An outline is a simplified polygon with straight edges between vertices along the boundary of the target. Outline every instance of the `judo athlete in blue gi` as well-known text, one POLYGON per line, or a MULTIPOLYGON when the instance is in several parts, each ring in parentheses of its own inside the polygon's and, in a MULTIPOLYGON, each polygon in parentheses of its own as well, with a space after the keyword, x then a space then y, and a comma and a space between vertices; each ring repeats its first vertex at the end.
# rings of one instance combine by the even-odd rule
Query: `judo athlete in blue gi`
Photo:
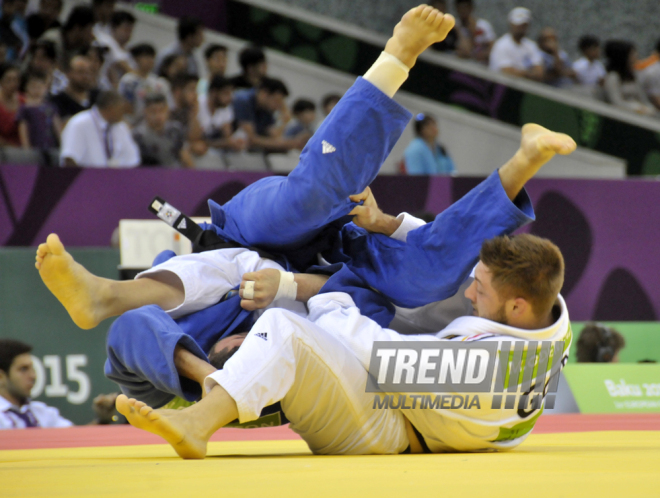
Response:
MULTIPOLYGON (((377 289, 391 303, 412 308, 452 296, 475 264, 483 241, 501 233, 509 233, 533 218, 532 206, 522 187, 555 153, 569 153, 574 145, 571 139, 531 124, 524 128, 522 146, 514 158, 431 224, 419 226, 407 216, 395 218, 380 214, 372 219, 375 208, 369 194, 352 195, 365 190, 406 125, 411 115, 391 99, 421 52, 431 44, 446 37, 454 19, 427 6, 411 10, 397 26, 381 57, 342 99, 302 153, 300 165, 287 178, 273 177, 255 183, 222 207, 212 204, 213 230, 226 239, 248 246, 259 246, 277 254, 279 262, 267 261, 247 249, 229 249, 171 259, 132 282, 114 282, 94 276, 72 260, 55 234, 37 249, 37 267, 46 285, 64 305, 78 326, 90 329, 107 317, 122 315, 112 326, 108 339, 107 375, 121 385, 123 391, 154 406, 162 406, 175 396, 190 400, 199 399, 204 378, 215 369, 206 359, 217 341, 239 331, 248 331, 256 317, 250 313, 259 294, 258 284, 240 291, 243 299, 222 297, 238 287, 244 274, 264 269, 300 270, 317 261, 317 252, 343 270, 332 285, 359 282, 377 289), (331 224, 351 213, 355 223, 337 228, 331 224)), ((385 327, 391 318, 391 304, 387 309, 354 299, 363 312, 385 327)), ((300 298, 310 280, 316 285, 323 276, 297 275, 291 277, 298 287, 293 296, 300 298)), ((304 314, 305 310, 294 308, 290 311, 304 314)))

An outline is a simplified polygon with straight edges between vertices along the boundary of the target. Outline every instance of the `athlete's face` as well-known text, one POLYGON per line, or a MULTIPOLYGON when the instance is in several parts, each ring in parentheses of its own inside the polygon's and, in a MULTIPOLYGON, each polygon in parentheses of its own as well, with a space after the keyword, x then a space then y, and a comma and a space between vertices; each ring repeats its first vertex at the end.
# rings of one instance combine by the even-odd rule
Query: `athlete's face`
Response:
POLYGON ((218 369, 224 368, 224 364, 242 344, 248 333, 244 332, 227 337, 220 340, 214 345, 208 356, 209 362, 218 369))
POLYGON ((481 262, 479 262, 475 270, 475 277, 473 282, 465 291, 465 297, 470 300, 474 309, 474 315, 483 318, 507 325, 508 321, 506 314, 505 302, 492 285, 492 274, 486 265, 481 262))
POLYGON ((217 353, 225 349, 229 350, 235 347, 239 347, 243 342, 248 333, 248 332, 231 335, 220 340, 213 346, 213 351, 217 353))
POLYGON ((33 365, 32 357, 30 353, 25 353, 15 357, 10 367, 8 374, 0 370, 0 387, 4 393, 9 395, 10 401, 22 404, 27 400, 36 381, 36 374, 33 365))

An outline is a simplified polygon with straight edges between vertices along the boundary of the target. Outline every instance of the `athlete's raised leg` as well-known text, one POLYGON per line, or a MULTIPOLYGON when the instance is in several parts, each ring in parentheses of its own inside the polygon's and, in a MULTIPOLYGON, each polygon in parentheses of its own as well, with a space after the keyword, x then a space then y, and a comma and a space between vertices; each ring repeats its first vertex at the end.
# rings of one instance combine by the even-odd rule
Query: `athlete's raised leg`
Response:
POLYGON ((155 304, 165 309, 174 309, 184 301, 184 288, 177 276, 170 272, 159 273, 150 278, 128 281, 117 281, 96 276, 91 273, 73 259, 56 234, 50 234, 45 243, 40 244, 37 250, 35 265, 46 286, 64 306, 76 325, 84 329, 93 328, 103 320, 146 305, 155 304))
POLYGON ((302 151, 299 164, 288 177, 270 177, 251 185, 222 207, 211 210, 223 210, 222 214, 214 217, 214 223, 220 226, 228 237, 242 244, 282 249, 299 246, 314 237, 323 226, 348 214, 354 205, 347 196, 360 192, 371 183, 410 119, 411 114, 391 98, 408 76, 408 71, 415 63, 418 56, 433 43, 443 40, 454 24, 453 17, 423 5, 410 10, 397 25, 381 56, 363 77, 359 79, 340 101, 302 151))
POLYGON ((434 221, 409 232, 405 243, 377 234, 368 234, 362 229, 349 225, 342 231, 341 259, 370 286, 378 290, 395 304, 404 307, 417 307, 451 297, 465 280, 476 263, 483 242, 495 236, 510 233, 533 219, 531 202, 522 187, 546 163, 556 154, 570 154, 577 146, 568 135, 553 132, 535 124, 527 124, 522 129, 521 146, 512 159, 462 198, 436 217, 434 221))

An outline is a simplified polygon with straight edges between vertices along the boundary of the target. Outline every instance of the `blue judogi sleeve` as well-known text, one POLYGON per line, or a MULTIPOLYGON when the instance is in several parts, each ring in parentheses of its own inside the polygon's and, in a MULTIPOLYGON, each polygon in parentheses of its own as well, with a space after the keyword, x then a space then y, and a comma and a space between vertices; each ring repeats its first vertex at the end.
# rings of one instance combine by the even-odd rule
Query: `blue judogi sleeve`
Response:
POLYGON ((207 354, 217 341, 233 333, 249 330, 253 321, 252 313, 240 308, 240 298, 235 296, 208 308, 175 320, 156 305, 147 306, 125 313, 115 320, 108 333, 105 372, 106 377, 120 385, 123 393, 142 401, 153 407, 163 406, 176 396, 192 401, 199 399, 202 389, 196 382, 178 375, 174 362, 174 350, 178 344, 204 361, 208 361, 207 354))
POLYGON ((326 259, 333 262, 343 262, 369 286, 379 291, 396 305, 404 307, 417 307, 446 299, 454 295, 476 265, 483 242, 498 235, 508 234, 534 219, 534 214, 528 194, 523 189, 513 204, 508 198, 501 184, 497 170, 461 199, 437 216, 435 220, 408 233, 406 243, 378 234, 371 234, 351 223, 343 228, 338 242, 326 259))
POLYGON ((256 246, 268 250, 298 248, 312 239, 329 223, 348 214, 355 205, 347 196, 362 192, 374 179, 411 118, 410 113, 366 80, 359 77, 324 121, 301 153, 299 165, 286 177, 270 177, 262 179, 246 188, 223 206, 209 201, 213 223, 220 235, 245 246, 256 246))

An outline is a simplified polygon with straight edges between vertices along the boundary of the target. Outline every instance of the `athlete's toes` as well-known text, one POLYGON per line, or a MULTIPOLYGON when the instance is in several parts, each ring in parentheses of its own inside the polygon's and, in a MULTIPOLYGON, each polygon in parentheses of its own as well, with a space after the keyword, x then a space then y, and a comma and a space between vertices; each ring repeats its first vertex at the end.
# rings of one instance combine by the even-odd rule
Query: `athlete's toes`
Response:
POLYGON ((140 407, 139 411, 140 415, 145 416, 149 415, 153 410, 153 408, 147 405, 140 407))
POLYGON ((43 258, 49 251, 48 245, 47 243, 43 243, 39 245, 36 252, 38 256, 40 256, 43 258))
POLYGON ((65 251, 64 246, 60 240, 57 234, 51 233, 47 238, 47 244, 50 251, 55 255, 62 255, 65 251))

